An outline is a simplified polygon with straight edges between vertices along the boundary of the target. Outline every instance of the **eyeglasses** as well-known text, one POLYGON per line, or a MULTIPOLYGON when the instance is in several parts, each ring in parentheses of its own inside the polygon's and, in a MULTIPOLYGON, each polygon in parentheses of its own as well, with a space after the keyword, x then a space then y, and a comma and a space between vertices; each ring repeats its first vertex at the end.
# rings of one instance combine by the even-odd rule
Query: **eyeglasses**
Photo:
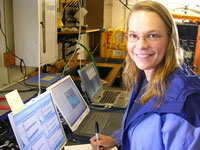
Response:
POLYGON ((126 37, 129 42, 133 42, 133 43, 138 41, 140 38, 140 37, 144 37, 142 38, 146 41, 152 42, 157 41, 164 36, 161 35, 156 33, 151 33, 144 35, 139 35, 132 33, 128 33, 127 32, 126 37))

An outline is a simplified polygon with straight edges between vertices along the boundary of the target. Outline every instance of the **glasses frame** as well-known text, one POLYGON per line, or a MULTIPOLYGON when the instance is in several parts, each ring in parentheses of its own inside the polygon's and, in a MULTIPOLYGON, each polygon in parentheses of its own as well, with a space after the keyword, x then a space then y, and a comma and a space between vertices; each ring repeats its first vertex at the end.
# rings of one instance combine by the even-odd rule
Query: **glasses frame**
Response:
POLYGON ((125 37, 128 42, 135 43, 136 43, 142 36, 144 40, 148 42, 153 42, 158 41, 163 37, 165 37, 163 35, 155 33, 150 33, 143 35, 139 35, 132 33, 127 33, 126 32, 125 37), (137 35, 137 37, 135 37, 135 40, 130 40, 129 36, 132 34, 137 35), (151 35, 156 35, 156 37, 154 38, 148 37, 151 35))

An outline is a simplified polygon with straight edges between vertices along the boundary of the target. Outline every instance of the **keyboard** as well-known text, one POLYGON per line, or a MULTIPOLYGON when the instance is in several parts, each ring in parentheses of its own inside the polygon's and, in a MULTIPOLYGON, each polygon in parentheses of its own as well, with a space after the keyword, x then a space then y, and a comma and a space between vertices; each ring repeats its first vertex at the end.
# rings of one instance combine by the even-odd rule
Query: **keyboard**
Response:
POLYGON ((101 133, 106 125, 107 121, 109 120, 110 114, 111 113, 105 112, 95 112, 93 113, 92 113, 90 117, 89 117, 87 122, 90 122, 86 124, 88 125, 86 127, 86 125, 82 128, 80 132, 84 133, 93 134, 94 134, 95 130, 95 122, 97 121, 99 125, 99 132, 101 133))
POLYGON ((99 102, 102 103, 114 103, 120 93, 119 91, 104 91, 103 96, 101 97, 99 102))

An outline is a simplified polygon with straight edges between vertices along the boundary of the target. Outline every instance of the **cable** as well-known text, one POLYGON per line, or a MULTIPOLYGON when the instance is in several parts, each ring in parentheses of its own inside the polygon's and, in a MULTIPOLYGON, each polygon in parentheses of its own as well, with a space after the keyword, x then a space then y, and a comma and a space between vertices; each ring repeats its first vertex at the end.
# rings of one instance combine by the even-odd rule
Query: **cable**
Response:
MULTIPOLYGON (((68 61, 63 70, 61 77, 61 80, 63 78, 65 71, 69 66, 70 63, 72 59, 76 53, 78 49, 78 41, 80 41, 81 28, 81 24, 79 23, 78 37, 77 43, 76 44, 74 52, 68 61)), ((82 5, 80 1, 81 0, 78 0, 79 8, 80 9, 82 5)), ((81 17, 81 12, 80 10, 79 17, 80 19, 81 17)))
MULTIPOLYGON (((10 109, 10 107, 8 106, 0 105, 0 109, 10 109)), ((6 100, 5 96, 1 97, 0 98, 0 102, 6 101, 6 100)))
POLYGON ((16 54, 11 53, 10 49, 8 48, 6 35, 5 34, 2 28, 1 24, 0 23, 0 28, 3 35, 5 39, 6 51, 9 52, 10 52, 10 54, 17 58, 21 61, 24 60, 22 59, 15 55, 16 54))
MULTIPOLYGON (((31 85, 31 84, 28 84, 26 83, 24 84, 24 83, 20 83, 21 82, 15 81, 17 83, 25 87, 26 87, 33 90, 38 89, 38 86, 37 85, 31 85), (37 87, 37 88, 32 88, 32 87, 37 87), (31 87, 31 86, 33 86, 31 87)), ((42 88, 44 88, 45 89, 46 87, 42 86, 42 88)))
POLYGON ((1 136, 1 144, 0 148, 3 150, 6 149, 4 150, 8 149, 11 150, 15 150, 19 149, 19 148, 16 141, 13 131, 9 123, 8 122, 10 121, 4 120, 0 118, 0 122, 1 122, 0 126, 2 127, 3 132, 0 133, 1 134, 0 138, 1 136))
MULTIPOLYGON (((38 91, 36 87, 35 89, 31 89, 23 90, 18 90, 18 92, 27 92, 34 91, 38 91)), ((13 88, 12 90, 8 90, 0 91, 0 93, 7 93, 13 91, 13 88)))
POLYGON ((79 42, 77 43, 82 46, 86 51, 89 55, 92 60, 97 71, 99 76, 100 76, 100 74, 95 61, 92 55, 88 49, 82 44, 79 42))
POLYGON ((125 7, 130 10, 130 8, 126 5, 128 4, 127 1, 128 0, 126 0, 126 4, 123 4, 125 3, 120 0, 119 1, 120 3, 124 5, 124 7, 125 7))
POLYGON ((6 51, 8 52, 15 57, 20 60, 20 70, 24 78, 24 84, 27 84, 25 83, 26 73, 26 66, 24 60, 11 52, 8 46, 7 42, 7 38, 2 28, 1 23, 0 25, 0 29, 5 39, 5 40, 6 51), (24 67, 24 72, 23 69, 23 65, 24 67))
MULTIPOLYGON (((7 39, 6 35, 3 30, 1 24, 0 25, 0 29, 5 39, 5 41, 6 51, 8 52, 13 56, 20 60, 20 72, 22 73, 23 77, 23 81, 24 85, 25 85, 29 88, 31 88, 31 90, 21 90, 21 92, 25 92, 34 91, 40 92, 40 90, 42 90, 46 88, 47 87, 39 86, 39 87, 36 85, 27 84, 26 82, 26 78, 27 74, 26 65, 23 59, 19 57, 10 51, 10 50, 7 43, 7 39), (33 88, 33 90, 30 86, 34 87, 38 87, 37 88, 33 88), (23 68, 24 65, 24 70, 23 68), (40 89, 41 88, 43 89, 40 89)), ((0 91, 0 93, 6 92, 4 91, 0 91)), ((11 90, 6 91, 8 92, 11 90)))
POLYGON ((0 101, 5 101, 6 100, 5 96, 1 97, 0 96, 0 101))
MULTIPOLYGON (((37 91, 38 93, 38 89, 39 90, 37 85, 31 85, 26 83, 24 79, 23 81, 25 82, 23 83, 16 81, 15 82, 24 86, 30 89, 22 90, 18 90, 18 92, 26 92, 37 91), (37 88, 32 88, 32 87, 36 87, 37 88)), ((10 89, 12 90, 0 90, 0 93, 7 93, 12 91, 15 89, 10 89)), ((41 89, 44 90, 47 88, 43 86, 42 87, 41 85, 41 89)))
MULTIPOLYGON (((37 91, 38 93, 38 88, 33 88, 26 86, 27 87, 31 89, 23 90, 18 90, 18 92, 26 92, 37 91)), ((12 91, 15 89, 10 89, 12 90, 4 90, 0 91, 0 93, 7 93, 12 91)), ((42 90, 45 90, 46 88, 47 87, 43 87, 42 90)), ((39 87, 36 85, 30 85, 32 86, 39 87)), ((23 84, 18 82, 18 83, 23 85, 23 84)))
POLYGON ((97 43, 96 47, 94 49, 91 53, 93 54, 91 55, 94 55, 97 49, 100 45, 100 41, 99 43, 97 43))
POLYGON ((81 86, 81 90, 80 90, 82 95, 88 106, 91 110, 104 111, 109 112, 118 111, 116 112, 121 111, 119 112, 126 110, 123 108, 117 108, 112 105, 108 105, 102 106, 92 104, 90 100, 88 95, 87 94, 87 93, 84 88, 84 86, 81 86))

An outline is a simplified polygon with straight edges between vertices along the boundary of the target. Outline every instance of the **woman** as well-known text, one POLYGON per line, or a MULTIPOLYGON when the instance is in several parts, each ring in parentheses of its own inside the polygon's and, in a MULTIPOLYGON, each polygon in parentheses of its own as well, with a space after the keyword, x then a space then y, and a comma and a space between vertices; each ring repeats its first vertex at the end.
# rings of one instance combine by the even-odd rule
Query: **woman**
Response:
POLYGON ((173 19, 167 9, 160 3, 152 1, 143 1, 134 5, 128 17, 127 28, 128 54, 126 58, 126 65, 123 74, 124 83, 131 91, 130 99, 124 117, 121 130, 114 132, 112 136, 100 135, 100 140, 96 141, 96 137, 92 137, 90 141, 95 150, 98 144, 101 150, 102 149, 116 145, 119 146, 124 150, 179 150, 193 150, 200 149, 200 80, 187 65, 184 64, 183 50, 179 46, 176 26, 173 21, 173 19))

